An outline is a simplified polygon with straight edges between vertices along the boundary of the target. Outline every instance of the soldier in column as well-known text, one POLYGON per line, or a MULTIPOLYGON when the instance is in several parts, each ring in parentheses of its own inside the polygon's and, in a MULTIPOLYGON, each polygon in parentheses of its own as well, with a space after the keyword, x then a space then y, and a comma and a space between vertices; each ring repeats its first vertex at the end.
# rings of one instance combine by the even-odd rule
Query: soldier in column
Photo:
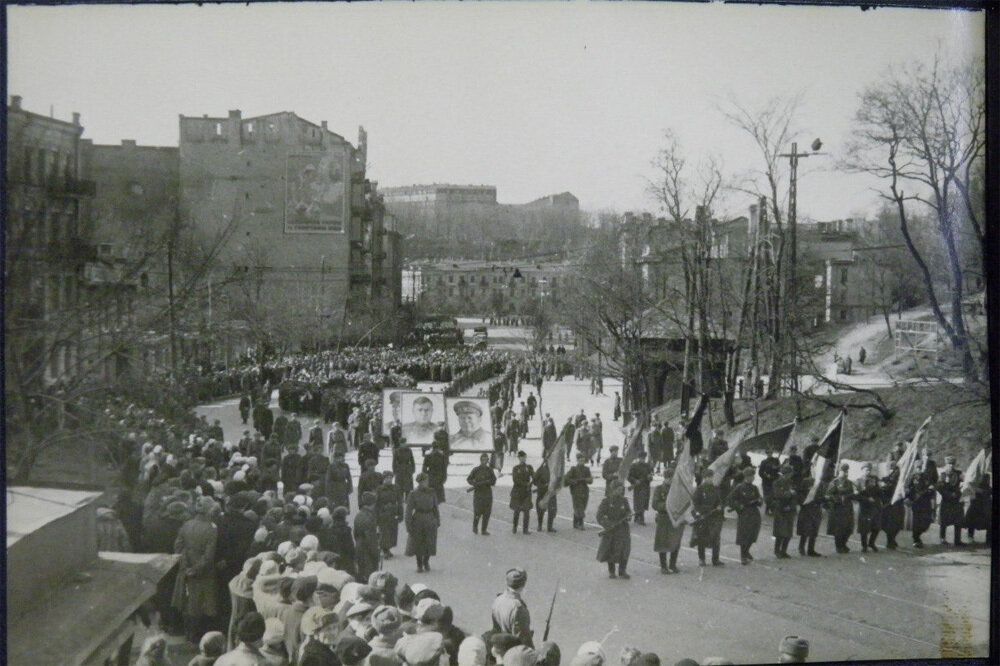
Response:
POLYGON ((793 468, 788 464, 780 466, 780 475, 774 483, 772 489, 774 553, 777 559, 786 559, 790 557, 787 553, 787 549, 794 532, 798 498, 793 468))
POLYGON ((392 469, 396 485, 401 493, 404 501, 408 495, 413 489, 413 479, 415 471, 415 463, 412 451, 406 444, 405 438, 400 438, 400 445, 393 450, 392 457, 392 469))
POLYGON ((703 474, 703 478, 692 496, 693 512, 694 516, 692 544, 697 547, 700 565, 705 566, 705 554, 706 548, 712 548, 712 566, 723 566, 719 554, 720 546, 721 530, 724 519, 722 501, 718 489, 712 481, 715 472, 710 468, 706 468, 703 474))
POLYGON ((745 565, 754 559, 749 550, 757 539, 759 534, 761 523, 760 507, 763 501, 759 491, 753 483, 755 472, 752 468, 746 468, 742 473, 742 481, 736 484, 729 496, 727 502, 737 513, 736 543, 740 546, 741 556, 741 564, 745 565))
POLYGON ((963 511, 961 494, 962 478, 962 473, 955 468, 955 456, 945 456, 945 465, 940 473, 936 487, 941 496, 941 502, 939 510, 939 533, 941 545, 946 544, 946 531, 949 526, 954 527, 954 545, 961 548, 965 545, 961 538, 961 533, 963 522, 963 511))
POLYGON ((842 554, 850 551, 847 541, 854 529, 854 512, 853 501, 856 495, 856 487, 848 478, 849 464, 843 463, 838 475, 829 485, 826 496, 829 508, 828 514, 827 531, 829 535, 834 537, 837 552, 842 554))
POLYGON ((653 469, 646 460, 646 452, 641 450, 636 455, 636 459, 629 469, 627 481, 631 484, 633 495, 633 502, 634 522, 638 525, 645 525, 644 514, 649 507, 650 497, 650 489, 653 477, 653 469))
POLYGON ((779 477, 781 465, 776 450, 770 450, 768 456, 760 464, 758 470, 758 474, 762 482, 762 491, 765 504, 765 514, 770 516, 773 512, 772 491, 774 482, 779 477))
POLYGON ((390 551, 398 544, 398 527, 403 518, 403 494, 393 481, 394 477, 392 472, 387 470, 382 473, 382 482, 375 492, 376 501, 375 506, 375 511, 378 522, 379 544, 384 558, 391 559, 394 554, 390 551))
POLYGON ((622 464, 622 459, 618 457, 619 446, 614 445, 609 448, 609 456, 604 462, 602 466, 602 477, 606 483, 610 483, 612 479, 616 479, 622 464))
POLYGON ((857 498, 859 503, 858 520, 858 533, 861 539, 863 552, 878 552, 875 540, 881 528, 882 501, 878 478, 875 474, 871 462, 866 462, 862 465, 863 475, 857 482, 857 498))
POLYGON ((816 540, 818 536, 822 520, 822 509, 825 493, 825 484, 821 484, 817 489, 812 498, 809 497, 815 481, 811 474, 811 468, 805 467, 804 476, 799 482, 797 488, 797 499, 800 505, 796 525, 796 532, 799 537, 798 551, 801 556, 823 557, 815 549, 816 540))
POLYGON ((673 469, 669 466, 665 469, 663 483, 656 487, 652 499, 652 506, 656 514, 656 530, 654 538, 654 551, 658 553, 661 574, 679 573, 677 566, 677 559, 682 541, 685 524, 682 520, 678 525, 674 525, 667 510, 666 504, 673 478, 673 469))
POLYGON ((916 471, 909 480, 906 491, 906 499, 911 503, 912 519, 912 531, 914 548, 923 548, 922 535, 929 527, 933 519, 933 502, 935 498, 935 488, 928 479, 926 472, 916 471))
POLYGON ((493 500, 493 488, 498 480, 490 463, 489 454, 483 453, 480 457, 480 464, 469 473, 467 481, 473 494, 473 533, 478 535, 481 523, 482 535, 489 535, 488 525, 492 510, 493 500))
POLYGON ((516 534, 519 520, 523 514, 523 534, 529 534, 528 527, 532 502, 531 495, 531 489, 534 476, 534 469, 526 462, 527 456, 524 451, 518 451, 518 464, 513 467, 512 472, 513 486, 511 490, 509 506, 513 512, 513 521, 512 532, 516 534))
POLYGON ((598 509, 596 519, 602 527, 601 538, 598 549, 597 560, 606 563, 610 578, 630 579, 627 566, 630 555, 631 542, 630 529, 631 510, 627 500, 624 496, 624 484, 615 478, 608 486, 605 497, 601 502, 598 509))
POLYGON ((583 530, 586 509, 589 498, 589 486, 593 483, 593 478, 587 463, 586 455, 577 452, 577 464, 569 469, 564 476, 564 485, 569 488, 573 505, 573 528, 583 530))

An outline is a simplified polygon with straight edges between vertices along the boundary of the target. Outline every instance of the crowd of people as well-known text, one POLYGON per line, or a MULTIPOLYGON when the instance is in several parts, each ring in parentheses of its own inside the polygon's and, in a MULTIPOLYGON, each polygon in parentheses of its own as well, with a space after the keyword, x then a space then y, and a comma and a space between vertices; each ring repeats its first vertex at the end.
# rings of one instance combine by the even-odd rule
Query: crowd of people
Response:
MULTIPOLYGON (((405 526, 404 554, 415 558, 417 572, 429 571, 435 554, 450 453, 447 431, 439 429, 418 475, 412 451, 393 428, 383 438, 379 419, 354 404, 343 426, 337 418, 325 437, 319 420, 305 431, 297 418, 274 415, 266 398, 251 390, 241 408, 243 420, 253 422, 236 443, 227 442, 219 422, 200 418, 172 424, 149 409, 126 408, 120 423, 129 431, 119 450, 123 486, 114 506, 98 511, 99 549, 178 553, 181 562, 161 584, 154 602, 158 628, 185 637, 202 652, 190 664, 224 666, 236 664, 336 664, 373 666, 451 664, 522 666, 560 664, 560 647, 543 641, 536 648, 529 614, 520 595, 528 575, 519 569, 506 572, 506 588, 492 607, 492 626, 484 633, 469 635, 434 591, 420 584, 404 585, 381 565, 400 553, 400 525, 405 526), (376 472, 382 446, 391 447, 392 471, 376 472), (345 461, 347 451, 356 450, 361 473, 355 477, 345 461)), ((655 512, 655 547, 663 574, 679 573, 677 560, 686 524, 672 522, 667 503, 686 424, 653 423, 643 447, 629 459, 626 475, 617 445, 604 452, 601 415, 575 414, 559 429, 540 403, 543 382, 562 377, 558 359, 539 354, 517 358, 486 355, 450 374, 459 393, 479 383, 489 399, 495 428, 493 454, 484 454, 466 479, 473 496, 473 532, 487 536, 497 475, 505 454, 515 453, 510 498, 514 533, 528 533, 531 511, 535 511, 538 530, 554 531, 558 486, 548 465, 557 441, 577 463, 567 469, 561 485, 569 489, 576 529, 584 530, 595 461, 607 487, 595 514, 601 528, 597 557, 612 578, 628 580, 632 524, 644 525, 647 511, 655 512), (534 417, 542 420, 543 458, 536 470, 518 445, 534 417), (663 481, 653 489, 654 477, 662 470, 663 481)), ((847 539, 857 529, 865 552, 878 550, 874 539, 883 532, 889 549, 908 519, 916 548, 933 517, 936 495, 942 543, 950 525, 959 543, 961 530, 989 529, 990 479, 986 474, 967 487, 949 455, 940 471, 928 453, 908 482, 905 502, 890 503, 899 473, 900 447, 891 453, 882 478, 870 464, 860 479, 850 480, 844 468, 832 482, 816 485, 810 474, 815 444, 799 455, 793 446, 782 462, 774 451, 755 468, 745 453, 716 480, 711 463, 729 450, 720 430, 715 432, 696 462, 690 521, 700 564, 723 565, 718 552, 726 509, 736 512, 736 538, 743 564, 751 563, 764 512, 773 515, 774 555, 785 559, 790 540, 799 535, 799 555, 815 557, 823 509, 838 553, 848 552, 847 539)), ((289 375, 299 381, 332 369, 315 357, 290 363, 266 381, 289 375)), ((599 644, 583 644, 570 660, 574 666, 602 666, 610 662, 599 644)), ((162 635, 153 635, 144 645, 141 664, 168 664, 162 635)), ((781 642, 780 659, 802 661, 808 654, 807 642, 792 636, 781 642)), ((660 664, 658 655, 627 649, 620 663, 635 666, 660 664)), ((442 376, 435 363, 421 366, 428 376, 442 376)), ((362 368, 348 363, 331 371, 362 368)))

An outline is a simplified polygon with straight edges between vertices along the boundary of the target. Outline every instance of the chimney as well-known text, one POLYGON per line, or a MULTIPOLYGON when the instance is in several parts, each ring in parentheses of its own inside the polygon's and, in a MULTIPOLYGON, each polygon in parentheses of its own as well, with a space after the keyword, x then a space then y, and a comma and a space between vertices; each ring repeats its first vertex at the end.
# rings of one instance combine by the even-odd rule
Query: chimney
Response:
POLYGON ((235 145, 242 146, 242 115, 240 110, 230 110, 228 114, 229 122, 229 141, 233 142, 235 145))
POLYGON ((328 125, 326 120, 322 120, 324 121, 321 121, 321 126, 324 131, 325 131, 328 129, 328 125))
POLYGON ((130 148, 135 148, 136 146, 136 142, 135 140, 127 139, 123 139, 121 143, 123 147, 130 148))
POLYGON ((80 120, 81 116, 79 112, 73 112, 72 115, 72 119, 73 125, 78 126, 80 126, 80 120))
POLYGON ((18 95, 11 95, 10 102, 10 110, 21 110, 22 96, 18 95))

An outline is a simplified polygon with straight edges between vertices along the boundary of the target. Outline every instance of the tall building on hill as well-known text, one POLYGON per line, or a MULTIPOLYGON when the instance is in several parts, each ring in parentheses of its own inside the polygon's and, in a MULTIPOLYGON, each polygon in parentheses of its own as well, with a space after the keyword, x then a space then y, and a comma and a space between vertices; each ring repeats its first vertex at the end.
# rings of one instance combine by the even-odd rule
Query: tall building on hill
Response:
POLYGON ((485 185, 428 184, 384 188, 386 207, 398 221, 400 233, 407 237, 407 258, 431 258, 438 259, 459 257, 497 260, 565 251, 566 242, 579 241, 582 222, 577 198, 568 192, 546 196, 524 204, 502 204, 497 201, 497 187, 485 185))

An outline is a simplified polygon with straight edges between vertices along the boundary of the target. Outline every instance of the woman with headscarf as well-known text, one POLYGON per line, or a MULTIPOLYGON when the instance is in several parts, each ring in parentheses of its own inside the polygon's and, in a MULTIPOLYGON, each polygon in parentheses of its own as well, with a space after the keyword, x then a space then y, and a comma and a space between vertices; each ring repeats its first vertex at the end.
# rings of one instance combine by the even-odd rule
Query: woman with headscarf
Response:
POLYGON ((218 534, 212 516, 216 508, 215 501, 202 497, 196 502, 194 516, 181 527, 174 545, 174 552, 181 555, 172 603, 184 615, 185 633, 191 642, 196 643, 200 637, 205 618, 215 616, 217 611, 216 561, 215 556, 218 534))
POLYGON ((437 496, 430 488, 428 478, 424 472, 416 476, 417 488, 408 496, 405 514, 405 522, 408 534, 406 550, 406 556, 416 556, 418 572, 429 571, 429 558, 436 554, 437 530, 440 524, 437 496))

